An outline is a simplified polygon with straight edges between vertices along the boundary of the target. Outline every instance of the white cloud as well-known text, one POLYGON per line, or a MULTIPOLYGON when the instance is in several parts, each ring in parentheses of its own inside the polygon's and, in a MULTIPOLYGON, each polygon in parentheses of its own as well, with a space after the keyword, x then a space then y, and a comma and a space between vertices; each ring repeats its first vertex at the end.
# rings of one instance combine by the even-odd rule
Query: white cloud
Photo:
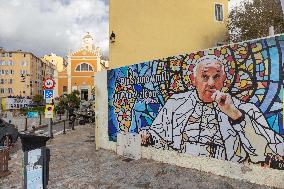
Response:
POLYGON ((235 7, 239 5, 243 0, 230 0, 229 3, 229 10, 231 10, 235 7))
POLYGON ((281 0, 281 4, 283 12, 284 14, 284 0, 281 0))
POLYGON ((229 10, 231 10, 235 7, 239 5, 244 1, 248 1, 246 0, 229 0, 229 10))
POLYGON ((8 50, 15 50, 20 49, 24 51, 29 51, 39 56, 53 52, 62 56, 66 56, 69 49, 76 50, 81 46, 81 38, 87 31, 94 36, 95 45, 100 47, 102 50, 104 55, 108 55, 108 20, 109 13, 107 0, 24 0, 0 0, 0 46, 8 50))

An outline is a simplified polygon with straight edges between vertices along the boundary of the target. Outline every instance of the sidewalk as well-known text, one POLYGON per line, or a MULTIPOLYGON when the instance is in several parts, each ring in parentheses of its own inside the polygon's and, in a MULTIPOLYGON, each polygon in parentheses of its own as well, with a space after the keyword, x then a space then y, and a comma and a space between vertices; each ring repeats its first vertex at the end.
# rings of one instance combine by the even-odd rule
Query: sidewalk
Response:
MULTIPOLYGON (((101 189, 105 188, 112 189, 120 189, 129 188, 134 189, 151 188, 186 189, 190 188, 207 189, 235 189, 239 188, 248 189, 257 188, 266 189, 270 187, 256 185, 246 182, 213 175, 211 174, 161 163, 145 159, 135 160, 127 162, 125 158, 121 157, 110 151, 104 150, 95 151, 94 127, 86 124, 81 126, 77 126, 75 131, 70 131, 65 135, 58 135, 50 142, 48 142, 48 146, 51 150, 49 189, 65 189, 69 188, 76 189, 101 189)), ((12 173, 0 181, 0 188, 21 188, 21 174, 22 170, 21 166, 23 153, 20 148, 20 141, 17 145, 18 151, 14 154, 9 162, 9 169, 12 173)))

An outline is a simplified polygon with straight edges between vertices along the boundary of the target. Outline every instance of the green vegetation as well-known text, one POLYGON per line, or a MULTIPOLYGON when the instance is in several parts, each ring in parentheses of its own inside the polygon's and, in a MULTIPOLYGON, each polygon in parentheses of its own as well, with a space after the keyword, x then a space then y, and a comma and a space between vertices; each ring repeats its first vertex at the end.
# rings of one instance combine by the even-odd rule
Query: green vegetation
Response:
POLYGON ((78 109, 80 104, 80 98, 77 96, 80 94, 79 91, 74 90, 71 94, 63 95, 59 97, 59 101, 56 107, 55 106, 55 110, 60 116, 65 113, 65 110, 70 111, 75 110, 73 109, 78 109))
POLYGON ((284 18, 283 13, 281 8, 281 4, 280 0, 246 0, 231 11, 229 15, 229 20, 227 25, 228 31, 229 29, 230 36, 228 40, 231 42, 237 42, 259 38, 269 36, 269 27, 274 25, 275 34, 282 33, 284 32, 284 18))
POLYGON ((38 95, 33 96, 32 101, 38 105, 36 106, 39 106, 41 102, 42 104, 43 100, 44 100, 43 95, 38 94, 38 95))

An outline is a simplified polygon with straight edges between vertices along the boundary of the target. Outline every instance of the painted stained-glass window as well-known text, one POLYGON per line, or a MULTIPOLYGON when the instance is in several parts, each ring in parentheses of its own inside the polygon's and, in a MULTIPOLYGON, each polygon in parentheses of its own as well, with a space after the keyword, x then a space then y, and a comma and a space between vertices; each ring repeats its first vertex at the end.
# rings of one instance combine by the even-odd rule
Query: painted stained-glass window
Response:
POLYGON ((283 111, 282 107, 283 101, 283 86, 284 36, 276 36, 278 37, 269 38, 214 48, 212 49, 160 59, 115 69, 108 72, 109 123, 109 139, 115 141, 117 132, 124 131, 136 133, 150 126, 161 108, 165 103, 173 94, 185 92, 192 87, 193 70, 195 66, 195 62, 200 58, 207 55, 214 55, 224 60, 227 79, 226 79, 223 90, 230 93, 234 97, 246 102, 250 102, 256 105, 262 112, 267 120, 271 129, 284 137, 283 120, 283 111))

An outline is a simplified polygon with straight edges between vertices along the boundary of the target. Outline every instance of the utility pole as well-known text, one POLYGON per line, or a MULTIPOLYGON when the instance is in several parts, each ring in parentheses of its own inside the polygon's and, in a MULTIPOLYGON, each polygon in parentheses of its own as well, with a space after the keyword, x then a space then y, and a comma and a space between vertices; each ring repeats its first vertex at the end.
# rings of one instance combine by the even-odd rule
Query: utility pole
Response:
POLYGON ((53 90, 55 85, 55 81, 51 78, 46 78, 44 81, 44 89, 45 87, 44 94, 44 99, 46 100, 47 106, 46 104, 45 114, 45 118, 49 118, 49 137, 52 138, 53 138, 53 129, 52 131, 53 123, 52 119, 54 116, 54 100, 53 102, 54 94, 54 90, 53 90))
POLYGON ((49 137, 51 138, 55 138, 53 136, 53 132, 52 128, 53 122, 52 118, 50 118, 49 123, 49 137))
POLYGON ((26 115, 25 120, 25 126, 24 130, 27 131, 27 125, 28 119, 26 115))

